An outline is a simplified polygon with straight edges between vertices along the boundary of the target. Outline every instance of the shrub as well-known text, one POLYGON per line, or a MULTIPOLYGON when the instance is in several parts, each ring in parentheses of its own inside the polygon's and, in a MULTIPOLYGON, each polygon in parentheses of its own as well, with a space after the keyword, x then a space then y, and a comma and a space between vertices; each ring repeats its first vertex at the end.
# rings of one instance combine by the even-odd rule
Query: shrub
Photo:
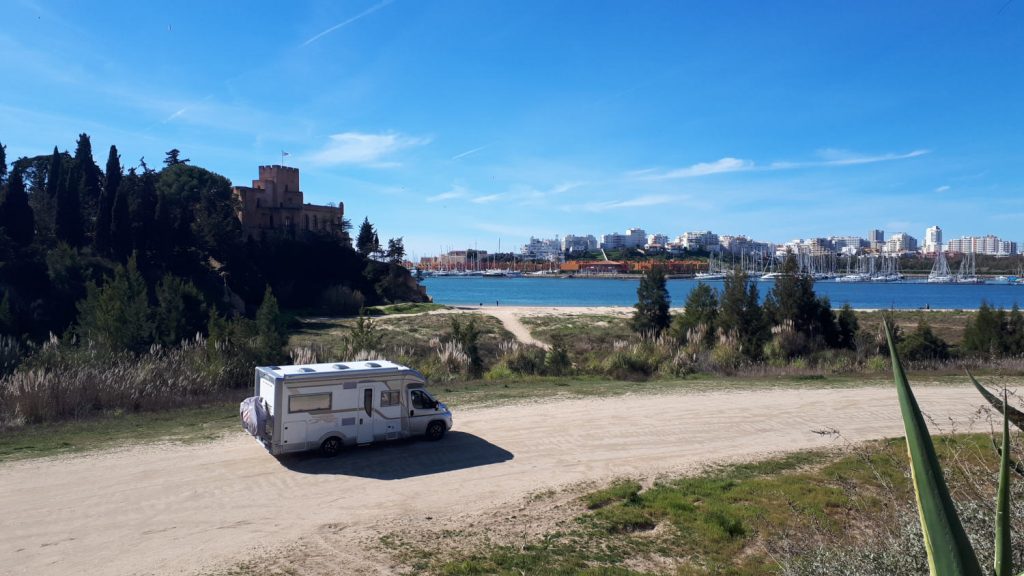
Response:
POLYGON ((358 290, 354 290, 346 286, 336 285, 326 289, 321 293, 320 304, 321 308, 328 314, 335 315, 354 315, 359 313, 365 306, 365 296, 358 290))
POLYGON ((569 374, 573 368, 571 360, 565 347, 559 344, 555 344, 551 349, 546 352, 544 359, 544 372, 549 375, 558 376, 569 374))

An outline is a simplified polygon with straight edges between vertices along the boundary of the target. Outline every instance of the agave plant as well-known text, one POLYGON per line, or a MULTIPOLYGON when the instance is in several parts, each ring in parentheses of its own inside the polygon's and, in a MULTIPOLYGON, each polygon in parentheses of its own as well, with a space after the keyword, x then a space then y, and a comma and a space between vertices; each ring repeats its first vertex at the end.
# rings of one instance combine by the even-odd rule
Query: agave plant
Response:
MULTIPOLYGON (((894 344, 890 326, 885 322, 884 327, 892 361, 892 368, 904 423, 913 480, 923 537, 931 575, 936 576, 982 575, 982 569, 956 511, 923 416, 905 374, 894 344)), ((1011 413, 1024 419, 1024 415, 1007 405, 1005 389, 1001 401, 986 390, 971 375, 971 380, 987 400, 1003 414, 1003 427, 996 518, 994 575, 999 576, 1012 576, 1012 559, 1010 547, 1009 490, 1009 472, 1010 468, 1008 423, 1011 413)))

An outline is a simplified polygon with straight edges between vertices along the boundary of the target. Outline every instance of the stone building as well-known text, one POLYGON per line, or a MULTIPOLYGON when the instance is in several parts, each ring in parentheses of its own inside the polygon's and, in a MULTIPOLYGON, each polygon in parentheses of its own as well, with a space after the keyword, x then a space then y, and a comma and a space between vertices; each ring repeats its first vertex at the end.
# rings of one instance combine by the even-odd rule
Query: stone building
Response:
POLYGON ((233 188, 233 194, 239 201, 239 216, 245 237, 261 240, 271 235, 287 235, 293 237, 302 232, 316 232, 333 235, 348 241, 348 235, 343 229, 344 205, 340 201, 337 206, 305 204, 299 182, 299 172, 298 168, 276 165, 259 166, 259 178, 252 181, 252 187, 237 186, 233 188))

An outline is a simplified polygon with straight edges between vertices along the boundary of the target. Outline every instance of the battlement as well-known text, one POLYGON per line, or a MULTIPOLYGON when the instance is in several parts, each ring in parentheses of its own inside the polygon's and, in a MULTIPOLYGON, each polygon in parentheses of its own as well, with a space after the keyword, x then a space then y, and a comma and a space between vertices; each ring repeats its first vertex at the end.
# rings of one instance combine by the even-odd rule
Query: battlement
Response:
POLYGON ((259 178, 253 184, 253 188, 265 188, 256 182, 272 181, 278 190, 285 190, 295 192, 300 191, 300 185, 299 172, 298 168, 279 165, 263 165, 259 167, 259 178))

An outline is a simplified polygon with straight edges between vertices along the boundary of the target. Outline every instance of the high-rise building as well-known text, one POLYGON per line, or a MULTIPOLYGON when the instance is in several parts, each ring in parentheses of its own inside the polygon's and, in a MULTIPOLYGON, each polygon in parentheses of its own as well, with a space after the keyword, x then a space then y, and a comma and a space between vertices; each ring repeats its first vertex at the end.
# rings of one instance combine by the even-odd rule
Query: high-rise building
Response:
POLYGON ((953 239, 949 241, 946 247, 947 251, 954 253, 970 253, 1001 256, 1017 255, 1017 243, 1011 241, 1003 240, 993 235, 985 236, 965 236, 957 239, 953 239))
POLYGON ((908 234, 902 232, 893 234, 885 244, 884 249, 887 253, 897 254, 916 251, 918 243, 916 239, 908 234))
POLYGON ((879 229, 873 229, 869 231, 867 239, 870 247, 873 249, 879 249, 885 244, 884 235, 884 231, 879 229))
POLYGON ((933 254, 942 250, 942 229, 938 226, 933 226, 926 229, 924 245, 924 252, 928 254, 933 254))

